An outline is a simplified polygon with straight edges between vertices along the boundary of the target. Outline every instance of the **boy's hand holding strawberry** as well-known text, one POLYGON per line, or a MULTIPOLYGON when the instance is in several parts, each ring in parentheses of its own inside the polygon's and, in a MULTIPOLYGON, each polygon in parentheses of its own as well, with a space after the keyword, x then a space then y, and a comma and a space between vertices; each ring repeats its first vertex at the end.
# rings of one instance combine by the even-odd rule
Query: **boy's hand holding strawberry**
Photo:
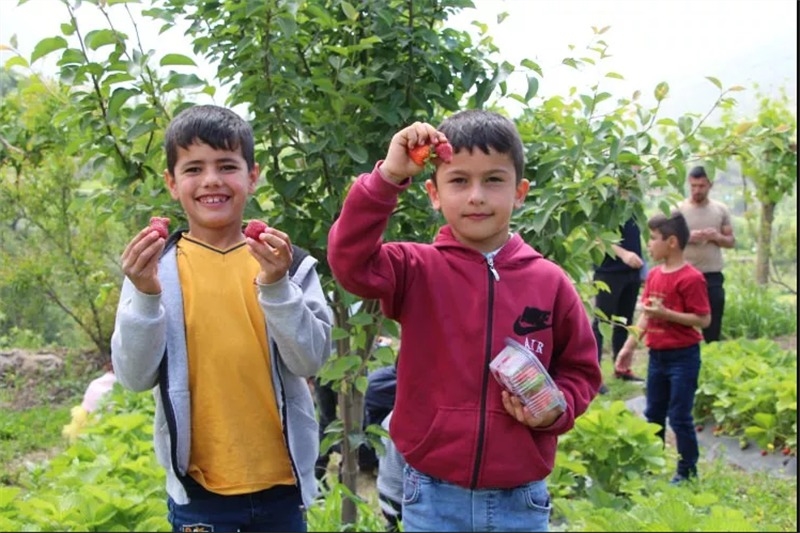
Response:
POLYGON ((408 178, 418 174, 423 170, 425 162, 434 156, 444 161, 448 161, 452 156, 452 148, 449 144, 445 135, 437 130, 430 123, 416 122, 411 125, 399 131, 392 137, 386 157, 379 168, 380 173, 385 179, 398 184, 408 178))
POLYGON ((292 262, 292 246, 288 235, 273 228, 259 220, 251 220, 244 231, 250 254, 260 263, 261 269, 255 280, 260 284, 272 284, 285 276, 292 262))
POLYGON ((140 292, 147 294, 157 294, 161 293, 161 287, 157 274, 158 261, 166 242, 164 235, 167 230, 168 219, 162 219, 156 223, 152 223, 140 231, 124 249, 121 260, 123 272, 140 292))

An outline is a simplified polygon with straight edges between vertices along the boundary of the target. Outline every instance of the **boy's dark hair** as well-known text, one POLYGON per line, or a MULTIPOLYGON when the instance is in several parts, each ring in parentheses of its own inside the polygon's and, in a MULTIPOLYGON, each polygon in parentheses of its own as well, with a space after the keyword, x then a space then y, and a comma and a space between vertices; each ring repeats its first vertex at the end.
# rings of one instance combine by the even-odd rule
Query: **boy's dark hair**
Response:
POLYGON ((664 240, 672 236, 677 238, 680 249, 684 250, 688 242, 690 235, 690 230, 683 214, 679 211, 673 210, 669 217, 661 213, 652 216, 648 221, 648 226, 651 231, 655 230, 661 233, 664 240))
POLYGON ((509 155, 513 162, 516 174, 516 183, 520 182, 524 174, 525 155, 522 140, 514 123, 509 119, 495 112, 484 110, 464 110, 450 116, 442 122, 438 129, 445 134, 455 153, 465 149, 471 153, 476 147, 488 155, 490 148, 500 153, 509 155))
POLYGON ((167 160, 167 165, 169 173, 174 175, 174 168, 177 161, 179 148, 187 149, 193 143, 202 142, 217 150, 240 150, 249 170, 254 168, 254 139, 251 125, 230 109, 213 105, 197 105, 184 110, 174 117, 167 128, 164 141, 167 160))
POLYGON ((708 177, 705 170, 703 166, 699 165, 692 168, 689 173, 689 176, 693 178, 708 178, 708 177))

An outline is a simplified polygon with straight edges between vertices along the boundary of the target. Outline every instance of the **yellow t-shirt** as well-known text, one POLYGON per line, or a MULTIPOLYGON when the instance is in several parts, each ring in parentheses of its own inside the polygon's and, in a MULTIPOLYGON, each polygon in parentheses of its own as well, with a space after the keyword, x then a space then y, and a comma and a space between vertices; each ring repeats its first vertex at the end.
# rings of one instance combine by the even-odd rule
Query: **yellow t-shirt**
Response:
POLYGON ((225 495, 250 493, 278 485, 294 485, 295 481, 284 439, 271 376, 270 353, 263 311, 258 303, 254 281, 259 269, 257 261, 250 255, 244 242, 224 252, 185 236, 177 244, 178 270, 183 294, 191 402, 192 429, 189 474, 209 491, 225 495))

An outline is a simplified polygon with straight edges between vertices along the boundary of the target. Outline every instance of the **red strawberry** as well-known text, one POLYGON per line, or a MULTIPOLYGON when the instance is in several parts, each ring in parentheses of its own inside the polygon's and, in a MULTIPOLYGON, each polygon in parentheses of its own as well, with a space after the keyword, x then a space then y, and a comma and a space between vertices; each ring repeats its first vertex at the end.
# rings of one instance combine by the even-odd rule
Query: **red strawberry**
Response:
POLYGON ((414 163, 420 166, 424 166, 430 156, 430 145, 419 145, 421 146, 416 146, 408 150, 408 154, 414 163))
POLYGON ((161 238, 167 239, 169 235, 169 231, 168 227, 169 225, 170 219, 166 217, 151 217, 150 219, 149 226, 151 230, 155 230, 161 238))
POLYGON ((791 453, 791 449, 787 446, 782 449, 782 454, 786 456, 790 455, 791 453))
POLYGON ((254 219, 249 221, 244 231, 244 235, 255 240, 259 240, 260 235, 265 231, 268 226, 263 221, 254 219))
POLYGON ((453 153, 453 149, 452 145, 448 142, 436 144, 434 149, 436 153, 436 156, 444 162, 448 163, 452 161, 453 153))
POLYGON ((695 428, 697 432, 702 432, 704 428, 705 427, 701 424, 697 424, 695 428))
POLYGON ((763 456, 766 456, 768 452, 767 451, 762 449, 760 453, 762 457, 763 456))

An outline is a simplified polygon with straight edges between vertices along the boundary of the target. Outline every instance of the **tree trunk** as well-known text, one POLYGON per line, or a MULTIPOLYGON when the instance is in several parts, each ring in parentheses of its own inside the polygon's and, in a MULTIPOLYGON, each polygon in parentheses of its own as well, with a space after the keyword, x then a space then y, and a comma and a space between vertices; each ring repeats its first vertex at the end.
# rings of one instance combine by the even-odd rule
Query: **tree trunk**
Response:
POLYGON ((775 203, 770 201, 761 202, 761 213, 757 243, 756 272, 756 280, 759 285, 766 285, 769 281, 769 272, 771 248, 771 233, 774 217, 775 203))
MULTIPOLYGON (((364 407, 364 396, 355 386, 345 386, 339 394, 339 404, 343 425, 343 436, 341 444, 341 473, 343 485, 349 489, 352 494, 357 494, 358 466, 358 445, 354 445, 349 437, 362 431, 364 407)), ((348 524, 355 525, 357 518, 357 510, 355 501, 351 498, 343 498, 342 503, 341 519, 343 527, 348 524)))

